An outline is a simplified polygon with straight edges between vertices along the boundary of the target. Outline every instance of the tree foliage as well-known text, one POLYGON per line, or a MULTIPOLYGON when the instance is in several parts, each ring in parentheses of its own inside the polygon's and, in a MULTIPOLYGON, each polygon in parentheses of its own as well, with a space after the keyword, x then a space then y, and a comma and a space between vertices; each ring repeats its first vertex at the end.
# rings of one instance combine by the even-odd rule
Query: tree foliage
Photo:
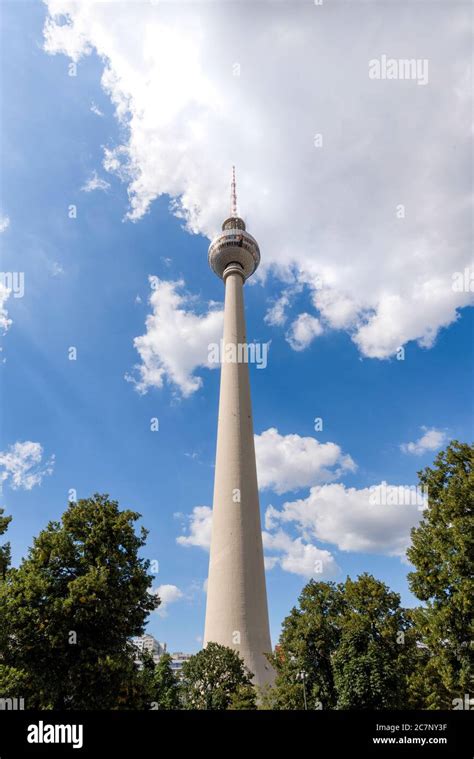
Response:
POLYGON ((276 684, 273 695, 275 708, 288 709, 304 709, 303 682, 300 673, 305 672, 305 682, 310 708, 315 708, 315 704, 322 704, 324 708, 334 708, 337 700, 331 658, 339 643, 340 637, 340 618, 343 607, 343 595, 340 587, 330 582, 318 582, 311 580, 303 589, 299 598, 299 607, 294 607, 283 622, 279 644, 272 659, 273 665, 277 673, 276 684))
POLYGON ((400 607, 400 596, 392 591, 382 582, 368 574, 364 574, 355 581, 348 578, 343 588, 344 608, 340 621, 340 642, 332 657, 335 688, 337 692, 336 709, 396 709, 408 706, 408 677, 415 659, 415 639, 408 614, 400 607))
POLYGON ((170 654, 164 653, 154 667, 152 678, 151 688, 153 708, 161 710, 171 710, 180 708, 179 687, 178 681, 171 667, 172 658, 170 654))
POLYGON ((396 708, 407 705, 407 676, 415 656, 415 642, 408 615, 400 606, 400 597, 370 575, 364 574, 355 581, 348 579, 342 584, 309 581, 300 595, 299 604, 284 621, 280 643, 273 658, 277 676, 273 697, 273 707, 283 709, 304 709, 304 688, 309 709, 369 709, 396 708))
POLYGON ((251 680, 253 676, 247 669, 243 661, 237 652, 230 648, 212 642, 184 663, 182 670, 181 689, 182 701, 185 709, 202 709, 216 710, 239 709, 256 709, 255 692, 251 680))
MULTIPOLYGON (((9 566, 11 558, 10 543, 7 542, 0 546, 0 581, 5 579, 6 573, 9 566)), ((0 508, 0 536, 5 533, 12 518, 11 516, 4 517, 4 508, 0 508)))
POLYGON ((244 685, 238 685, 231 697, 230 703, 228 707, 229 710, 252 710, 256 709, 256 692, 255 687, 251 684, 246 684, 244 685))
POLYGON ((108 709, 119 708, 140 708, 147 705, 148 694, 143 686, 142 675, 134 661, 134 649, 129 638, 143 633, 143 624, 148 613, 157 606, 158 599, 148 591, 153 578, 147 573, 148 562, 138 556, 148 534, 143 528, 135 535, 134 524, 140 515, 130 510, 121 511, 117 503, 106 496, 97 494, 90 498, 70 504, 59 522, 50 522, 34 541, 27 557, 18 568, 8 572, 4 583, 0 583, 0 616, 7 632, 0 654, 4 677, 23 677, 24 696, 28 708, 108 709))
POLYGON ((428 493, 428 506, 418 527, 412 530, 412 543, 407 552, 408 558, 415 568, 408 576, 411 590, 425 605, 415 611, 415 622, 419 640, 426 648, 423 672, 427 701, 426 706, 432 708, 452 708, 453 699, 472 693, 474 688, 472 666, 473 643, 474 551, 474 526, 473 509, 474 503, 473 446, 452 441, 445 451, 439 453, 433 465, 419 472, 419 481, 428 493))

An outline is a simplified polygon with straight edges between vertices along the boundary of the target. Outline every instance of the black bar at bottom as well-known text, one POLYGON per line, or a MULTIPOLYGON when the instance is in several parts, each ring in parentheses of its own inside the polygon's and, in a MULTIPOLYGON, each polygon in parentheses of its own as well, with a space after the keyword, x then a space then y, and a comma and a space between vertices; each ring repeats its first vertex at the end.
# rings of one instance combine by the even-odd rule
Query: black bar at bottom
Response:
POLYGON ((36 756, 61 757, 69 756, 140 757, 153 753, 157 756, 188 751, 203 753, 208 750, 211 755, 242 751, 244 756, 253 754, 257 745, 265 750, 266 758, 270 750, 279 749, 280 756, 283 742, 291 747, 290 759, 308 750, 308 759, 315 759, 330 751, 336 756, 387 757, 395 756, 470 759, 474 758, 473 723, 470 711, 437 711, 403 712, 399 711, 357 712, 352 711, 262 712, 150 711, 146 712, 0 711, 0 759, 17 759, 36 756))

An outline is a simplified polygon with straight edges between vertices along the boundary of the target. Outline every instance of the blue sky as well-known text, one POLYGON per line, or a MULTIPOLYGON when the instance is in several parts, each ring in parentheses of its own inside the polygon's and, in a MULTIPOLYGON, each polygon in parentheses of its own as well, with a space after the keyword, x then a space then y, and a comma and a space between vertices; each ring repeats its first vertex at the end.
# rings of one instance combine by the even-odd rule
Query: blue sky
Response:
MULTIPOLYGON (((185 209, 189 223, 190 207, 212 205, 213 221, 193 235, 170 209, 169 189, 194 172, 195 165, 184 166, 178 179, 164 176, 162 193, 152 186, 148 208, 134 220, 128 220, 130 177, 103 166, 104 150, 133 144, 133 125, 117 118, 109 95, 100 84, 105 62, 95 51, 78 59, 77 77, 68 76, 69 58, 44 52, 45 4, 3 2, 2 7, 2 118, 1 213, 10 222, 1 235, 3 272, 24 272, 25 297, 10 296, 4 305, 12 322, 3 338, 1 451, 26 440, 41 445, 37 482, 29 489, 6 474, 2 502, 13 519, 9 531, 15 565, 25 555, 34 535, 64 511, 71 488, 81 497, 106 491, 123 506, 139 511, 150 532, 145 555, 160 562, 155 585, 175 586, 163 615, 153 614, 148 629, 172 650, 197 651, 203 631, 208 552, 198 545, 179 545, 176 538, 192 535, 193 508, 211 506, 219 373, 195 364, 187 374, 203 381, 190 395, 172 377, 161 343, 154 358, 164 370, 162 387, 148 383, 144 394, 125 375, 137 376, 141 360, 133 339, 146 334, 145 320, 151 312, 149 275, 184 285, 173 288, 184 298, 178 307, 197 318, 209 318, 223 303, 223 286, 207 266, 208 228, 227 215, 229 166, 234 159, 242 178, 239 200, 250 231, 259 239, 263 261, 275 262, 264 278, 245 287, 249 339, 271 343, 267 369, 250 368, 256 436, 276 427, 280 437, 314 438, 323 446, 332 441, 357 464, 354 472, 347 468, 335 481, 358 492, 384 481, 405 487, 416 484, 416 471, 432 462, 437 449, 450 437, 468 441, 472 436, 473 314, 464 299, 437 320, 432 300, 426 305, 427 321, 404 329, 394 319, 395 340, 406 349, 403 361, 378 337, 377 349, 355 336, 355 322, 338 329, 321 303, 315 306, 314 270, 295 259, 290 270, 282 272, 285 244, 278 255, 265 223, 290 244, 295 223, 295 246, 304 246, 292 212, 296 199, 275 193, 276 212, 245 189, 257 146, 238 144, 235 157, 216 144, 216 167, 211 166, 212 153, 205 152, 211 178, 219 169, 223 180, 208 197, 207 187, 183 186, 180 194, 196 190, 185 209), (300 314, 309 314, 323 330, 294 349, 290 341, 300 314), (293 287, 284 322, 271 324, 269 309, 293 287), (107 190, 81 190, 94 173, 109 184, 107 190), (417 453, 404 452, 399 446, 420 440, 431 431, 417 453), (314 432, 314 417, 323 417, 323 431, 314 432), (152 417, 159 418, 159 432, 149 431, 152 417), (77 206, 77 219, 68 218, 69 205, 77 206), (77 348, 77 361, 68 360, 69 347, 77 348)), ((323 540, 324 533, 287 516, 267 531, 330 552, 339 580, 368 570, 386 582, 412 604, 406 580, 407 565, 394 554, 381 519, 370 551, 342 549, 354 524, 345 522, 343 501, 336 509, 340 539, 323 540)), ((267 573, 272 639, 276 644, 281 624, 309 575, 283 569, 292 547, 273 550, 279 560, 267 573)), ((293 487, 284 490, 262 471, 262 519, 269 505, 284 515, 286 504, 308 499, 310 487, 325 485, 317 466, 304 482, 293 471, 293 487)), ((391 258, 392 277, 399 277, 399 251, 405 246, 413 258, 412 237, 394 231, 398 246, 391 247, 392 223, 385 223, 385 249, 378 238, 367 255, 358 251, 359 239, 347 259, 354 268, 377 269, 380 257, 391 258)), ((441 256, 461 249, 455 217, 445 213, 453 225, 433 230, 443 245, 422 259, 424 272, 438 268, 441 256)), ((341 208, 333 206, 334 226, 350 237, 353 230, 343 213, 348 177, 327 157, 320 183, 341 184, 341 208)), ((315 221, 310 230, 320 251, 331 240, 335 230, 324 226, 325 207, 314 199, 315 221)), ((447 180, 447 195, 462 197, 455 158, 447 180)), ((270 149, 285 165, 292 162, 277 134, 270 149)), ((407 300, 403 311, 423 315, 424 305, 407 300)), ((358 530, 371 532, 371 514, 360 514, 358 530)), ((365 313, 384 310, 361 295, 365 313)), ((333 243, 338 271, 350 264, 338 260, 340 243, 333 243)), ((461 253, 455 253, 450 271, 460 270, 461 253)), ((402 297, 409 287, 401 280, 395 284, 402 297)), ((398 181, 392 163, 387 183, 398 181)), ((157 318, 157 330, 167 330, 166 320, 157 318)), ((324 251, 316 263, 325 272, 324 251)), ((436 177, 424 176, 428 189, 436 177)), ((433 144, 444 135, 433 132, 433 144)), ((199 154, 194 143, 187 152, 199 154)), ((412 140, 413 156, 420 147, 412 140)))

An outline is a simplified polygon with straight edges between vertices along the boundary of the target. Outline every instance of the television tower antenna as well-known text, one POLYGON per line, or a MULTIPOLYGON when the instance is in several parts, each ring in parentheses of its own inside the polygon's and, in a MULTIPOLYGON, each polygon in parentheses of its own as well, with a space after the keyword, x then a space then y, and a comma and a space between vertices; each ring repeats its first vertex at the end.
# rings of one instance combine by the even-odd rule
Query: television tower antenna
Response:
POLYGON ((231 195, 231 202, 230 217, 237 217, 237 204, 236 183, 235 170, 235 166, 232 166, 232 172, 231 195))

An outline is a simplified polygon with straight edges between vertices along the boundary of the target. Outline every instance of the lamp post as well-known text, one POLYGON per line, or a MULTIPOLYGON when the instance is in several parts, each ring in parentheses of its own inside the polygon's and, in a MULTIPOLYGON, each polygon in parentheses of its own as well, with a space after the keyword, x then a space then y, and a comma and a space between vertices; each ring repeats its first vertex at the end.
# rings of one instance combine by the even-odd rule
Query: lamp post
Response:
POLYGON ((303 669, 299 674, 299 675, 302 680, 303 684, 304 704, 304 709, 307 710, 306 688, 305 682, 306 674, 306 673, 303 669))

